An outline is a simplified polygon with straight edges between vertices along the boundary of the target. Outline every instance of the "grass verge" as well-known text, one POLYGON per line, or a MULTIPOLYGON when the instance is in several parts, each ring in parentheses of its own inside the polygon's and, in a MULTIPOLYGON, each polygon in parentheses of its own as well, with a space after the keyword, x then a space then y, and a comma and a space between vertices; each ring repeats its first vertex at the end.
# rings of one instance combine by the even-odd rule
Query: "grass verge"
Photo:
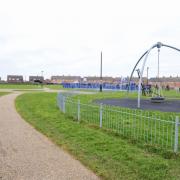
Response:
POLYGON ((0 89, 40 89, 43 88, 39 85, 27 84, 0 84, 0 89))
MULTIPOLYGON (((100 99, 117 98, 136 98, 137 100, 137 92, 132 92, 128 93, 127 91, 114 91, 116 92, 110 91, 112 92, 106 92, 100 93, 100 92, 93 94, 82 94, 84 95, 80 94, 75 96, 74 99, 79 99, 82 101, 80 102, 87 103, 91 103, 95 100, 100 99)), ((178 99, 179 101, 180 96, 180 92, 176 92, 175 90, 171 90, 169 91, 164 91, 164 94, 165 98, 170 99, 178 99)), ((140 98, 144 99, 148 99, 152 96, 151 95, 149 96, 143 96, 140 98)))
POLYGON ((10 93, 11 92, 0 92, 0 96, 6 95, 10 93))
POLYGON ((27 94, 23 94, 16 99, 16 108, 23 118, 37 129, 48 137, 58 145, 72 154, 75 158, 79 159, 82 163, 92 170, 103 179, 111 180, 122 179, 132 180, 137 179, 157 180, 158 179, 180 179, 180 162, 179 158, 175 159, 165 159, 160 155, 150 152, 131 143, 126 140, 122 139, 118 136, 100 130, 94 127, 91 127, 84 123, 79 124, 66 116, 60 112, 56 105, 56 93, 38 93, 34 94, 31 93, 27 94))

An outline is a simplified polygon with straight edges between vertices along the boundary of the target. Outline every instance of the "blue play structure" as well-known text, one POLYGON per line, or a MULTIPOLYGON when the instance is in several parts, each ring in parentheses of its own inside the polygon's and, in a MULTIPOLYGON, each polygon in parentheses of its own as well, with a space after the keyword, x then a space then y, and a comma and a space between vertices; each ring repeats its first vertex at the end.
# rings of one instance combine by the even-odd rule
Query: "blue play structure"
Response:
MULTIPOLYGON (((62 83, 63 87, 66 88, 74 88, 89 89, 99 89, 100 87, 100 83, 62 83)), ((128 83, 119 84, 115 84, 103 83, 103 89, 108 90, 128 90, 128 83)), ((136 91, 138 88, 136 84, 132 82, 131 84, 130 82, 130 85, 129 90, 132 91, 136 91)))

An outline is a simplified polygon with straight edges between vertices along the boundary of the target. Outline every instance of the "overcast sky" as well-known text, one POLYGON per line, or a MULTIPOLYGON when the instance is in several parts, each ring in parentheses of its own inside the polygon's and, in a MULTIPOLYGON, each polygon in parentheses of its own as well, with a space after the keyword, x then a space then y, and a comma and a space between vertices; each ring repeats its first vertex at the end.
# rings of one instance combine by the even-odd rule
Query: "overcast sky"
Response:
MULTIPOLYGON (((103 55, 103 74, 109 76, 126 76, 130 74, 135 63, 144 52, 154 44, 159 41, 180 48, 180 20, 179 1, 169 0, 148 0, 84 0, 2 0, 0 3, 0 77, 5 79, 7 74, 15 74, 27 76, 32 75, 41 75, 42 70, 47 79, 52 75, 84 75, 99 76, 100 53, 102 49, 103 55)), ((180 53, 166 48, 162 48, 160 59, 160 76, 167 76, 171 75, 175 76, 180 75, 180 53)), ((148 59, 149 72, 149 76, 156 76, 157 72, 157 51, 155 48, 148 59)))

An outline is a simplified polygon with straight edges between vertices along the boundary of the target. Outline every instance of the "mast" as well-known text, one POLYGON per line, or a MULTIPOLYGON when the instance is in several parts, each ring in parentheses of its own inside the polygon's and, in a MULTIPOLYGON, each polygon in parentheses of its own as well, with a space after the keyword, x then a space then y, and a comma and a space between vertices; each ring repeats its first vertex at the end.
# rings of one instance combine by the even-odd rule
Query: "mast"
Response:
POLYGON ((100 67, 100 92, 102 92, 102 52, 101 50, 101 54, 100 67))

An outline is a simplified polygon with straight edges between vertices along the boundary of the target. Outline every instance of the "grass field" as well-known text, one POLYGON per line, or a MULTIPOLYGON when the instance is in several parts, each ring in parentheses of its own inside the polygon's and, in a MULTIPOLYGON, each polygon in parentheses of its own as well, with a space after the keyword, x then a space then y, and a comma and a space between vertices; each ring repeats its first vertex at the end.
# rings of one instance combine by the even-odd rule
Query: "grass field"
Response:
POLYGON ((0 92, 0 96, 2 96, 10 93, 8 92, 0 92))
POLYGON ((40 89, 43 88, 39 85, 27 84, 0 84, 0 89, 40 89))
MULTIPOLYGON (((126 93, 128 92, 124 91, 125 92, 118 91, 120 92, 116 91, 118 92, 105 92, 101 93, 99 92, 95 94, 89 95, 80 95, 75 97, 75 99, 79 99, 84 103, 89 103, 94 102, 92 101, 96 99, 100 99, 117 98, 125 98, 123 97, 132 98, 137 98, 137 92, 126 93)), ((180 92, 176 92, 175 90, 171 90, 169 91, 165 91, 163 92, 164 96, 168 98, 173 98, 171 99, 175 98, 179 99, 180 97, 180 92)), ((149 98, 152 96, 143 96, 140 98, 149 98)))
POLYGON ((172 98, 176 98, 180 99, 180 92, 178 92, 174 90, 169 90, 171 91, 163 91, 164 96, 167 97, 172 98))
POLYGON ((54 89, 52 90, 57 90, 64 89, 62 85, 44 85, 45 88, 54 89))
MULTIPOLYGON (((72 154, 84 164, 95 172, 103 179, 112 180, 120 179, 157 180, 165 179, 170 180, 180 179, 180 160, 179 156, 164 156, 154 152, 149 149, 138 146, 132 142, 122 138, 119 136, 112 133, 100 130, 94 126, 90 126, 85 123, 78 123, 60 112, 56 104, 56 100, 57 94, 53 93, 37 93, 35 94, 29 93, 19 96, 16 100, 16 107, 18 111, 24 119, 31 124, 38 130, 47 136, 58 145, 72 154)), ((82 101, 86 102, 90 101, 99 95, 82 95, 82 101)), ((100 94, 101 98, 119 96, 119 94, 100 94)))
MULTIPOLYGON (((132 109, 114 106, 103 105, 102 116, 102 129, 113 132, 124 137, 142 145, 149 145, 158 151, 158 152, 163 153, 166 151, 174 151, 175 127, 175 120, 176 116, 180 117, 180 113, 176 113, 164 112, 148 110, 142 110, 132 109)), ((127 97, 127 92, 115 92, 113 93, 102 93, 87 95, 79 95, 66 98, 66 105, 65 107, 66 111, 66 115, 72 118, 77 119, 78 111, 78 100, 80 100, 80 117, 81 121, 87 122, 89 124, 99 127, 100 123, 100 108, 97 104, 92 102, 96 99, 111 98, 118 98, 127 97)), ((136 92, 128 95, 129 98, 136 98, 136 92)), ((180 132, 178 136, 180 137, 180 132)), ((179 142, 180 145, 180 138, 179 142)))
POLYGON ((34 84, 0 84, 0 89, 11 89, 22 90, 26 90, 37 89, 48 88, 54 90, 58 90, 63 89, 62 85, 43 85, 43 86, 36 84, 38 85, 34 84))
MULTIPOLYGON (((7 89, 20 90, 18 91, 24 90, 28 91, 35 90, 41 90, 45 88, 47 88, 51 90, 63 90, 61 89, 68 91, 73 89, 62 88, 64 87, 61 85, 45 85, 41 86, 43 85, 29 84, 0 84, 0 89, 7 89)), ((75 90, 74 88, 73 90, 75 90)))

